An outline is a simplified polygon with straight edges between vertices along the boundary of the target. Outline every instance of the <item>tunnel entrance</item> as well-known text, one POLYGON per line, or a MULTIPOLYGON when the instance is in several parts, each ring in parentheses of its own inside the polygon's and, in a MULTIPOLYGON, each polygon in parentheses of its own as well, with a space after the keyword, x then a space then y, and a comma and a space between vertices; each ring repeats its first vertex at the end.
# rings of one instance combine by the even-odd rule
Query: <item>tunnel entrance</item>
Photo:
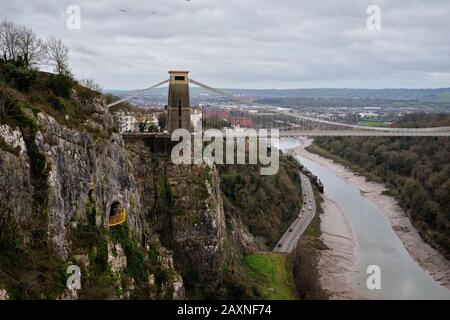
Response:
POLYGON ((109 216, 109 219, 108 226, 111 227, 123 224, 126 220, 126 209, 121 206, 120 202, 116 201, 114 201, 111 205, 109 216))

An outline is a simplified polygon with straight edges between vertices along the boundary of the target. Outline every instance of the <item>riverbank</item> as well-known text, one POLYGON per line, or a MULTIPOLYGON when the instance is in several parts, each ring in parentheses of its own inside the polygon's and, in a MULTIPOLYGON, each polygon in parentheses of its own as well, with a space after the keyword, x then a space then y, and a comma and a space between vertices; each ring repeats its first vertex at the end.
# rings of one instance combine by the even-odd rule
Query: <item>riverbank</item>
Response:
MULTIPOLYGON (((450 288, 450 262, 446 260, 443 256, 430 246, 424 242, 417 231, 413 226, 405 213, 398 205, 394 198, 382 194, 386 189, 384 185, 377 183, 368 181, 365 177, 357 175, 345 167, 331 160, 309 152, 305 149, 312 143, 312 139, 301 138, 302 145, 292 150, 293 153, 313 161, 332 170, 338 176, 344 179, 351 185, 363 192, 365 197, 377 206, 388 217, 392 227, 395 232, 412 258, 416 260, 422 268, 428 272, 435 280, 448 289, 450 288)), ((339 251, 341 247, 347 247, 349 243, 342 245, 336 242, 331 248, 338 247, 336 253, 340 253, 341 258, 335 256, 335 261, 338 260, 343 264, 341 275, 344 274, 348 275, 351 270, 349 267, 349 261, 346 266, 344 261, 348 261, 349 257, 350 249, 346 248, 346 254, 342 255, 339 251)), ((334 214, 333 223, 328 226, 324 224, 323 228, 338 228, 334 219, 341 220, 341 214, 335 214, 340 210, 331 204, 325 199, 324 209, 325 213, 324 216, 326 221, 327 212, 334 214)), ((351 239, 350 232, 342 227, 343 222, 339 221, 340 231, 339 235, 344 235, 347 239, 351 239)), ((335 270, 334 276, 341 282, 345 279, 335 270)), ((328 239, 328 242, 333 242, 333 239, 328 239)), ((337 298, 339 294, 337 291, 337 298)))
POLYGON ((344 213, 340 207, 334 202, 324 196, 324 201, 322 205, 324 212, 321 219, 322 242, 330 249, 322 251, 319 260, 318 267, 320 275, 320 283, 322 288, 328 292, 330 299, 343 299, 348 300, 365 299, 352 285, 350 279, 350 273, 356 272, 355 267, 356 258, 355 253, 356 244, 354 240, 353 233, 344 213))

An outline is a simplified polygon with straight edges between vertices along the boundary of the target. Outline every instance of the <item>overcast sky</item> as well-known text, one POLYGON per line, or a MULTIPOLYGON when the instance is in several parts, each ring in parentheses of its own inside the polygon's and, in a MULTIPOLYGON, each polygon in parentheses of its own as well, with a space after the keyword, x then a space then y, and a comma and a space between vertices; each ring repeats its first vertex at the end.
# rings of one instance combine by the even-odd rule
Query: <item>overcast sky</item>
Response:
POLYGON ((72 69, 77 78, 94 78, 106 89, 132 89, 146 87, 167 78, 168 69, 191 69, 191 77, 216 87, 247 88, 274 88, 347 87, 370 88, 403 87, 450 87, 450 0, 204 0, 22 0, 18 1, 0 0, 0 17, 32 28, 42 37, 53 35, 62 38, 69 48, 72 69), (368 5, 378 5, 381 10, 381 30, 369 30, 366 25, 368 16, 366 12, 368 5), (69 16, 66 11, 70 4, 79 6, 81 10, 81 30, 69 30, 65 24, 69 16))

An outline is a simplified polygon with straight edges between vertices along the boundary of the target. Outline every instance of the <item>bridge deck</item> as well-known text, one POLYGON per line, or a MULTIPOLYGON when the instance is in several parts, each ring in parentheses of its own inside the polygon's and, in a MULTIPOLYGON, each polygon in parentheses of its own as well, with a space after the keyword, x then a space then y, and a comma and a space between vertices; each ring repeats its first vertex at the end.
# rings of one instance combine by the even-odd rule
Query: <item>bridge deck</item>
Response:
MULTIPOLYGON (((335 136, 352 137, 368 137, 372 136, 377 137, 409 137, 413 136, 418 137, 450 137, 450 131, 392 131, 348 130, 297 130, 282 130, 278 133, 280 137, 296 137, 300 136, 317 137, 331 137, 335 136)), ((170 136, 166 134, 144 133, 123 133, 124 138, 129 139, 147 139, 151 138, 159 140, 170 140, 170 136)), ((235 131, 232 136, 239 137, 247 137, 252 134, 248 132, 235 131)), ((267 130, 267 138, 272 136, 271 130, 267 130)))

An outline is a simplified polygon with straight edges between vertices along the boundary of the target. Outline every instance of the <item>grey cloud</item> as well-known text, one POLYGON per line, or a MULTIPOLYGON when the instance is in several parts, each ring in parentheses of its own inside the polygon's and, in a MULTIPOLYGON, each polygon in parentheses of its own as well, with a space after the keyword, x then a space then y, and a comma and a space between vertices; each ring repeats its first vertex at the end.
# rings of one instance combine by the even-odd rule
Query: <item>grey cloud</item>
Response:
POLYGON ((128 89, 145 87, 166 77, 167 69, 180 68, 190 69, 194 78, 216 86, 227 87, 291 88, 305 87, 448 87, 450 80, 450 2, 446 0, 340 0, 301 0, 161 0, 148 1, 102 0, 53 0, 39 1, 23 0, 19 2, 1 0, 0 18, 31 26, 42 38, 52 34, 62 38, 69 47, 72 67, 78 78, 95 77, 105 88, 123 88, 128 89), (378 4, 382 11, 382 30, 373 32, 366 29, 366 7, 371 4, 378 4), (80 5, 82 12, 82 29, 78 31, 67 30, 65 10, 69 4, 80 5), (120 13, 123 8, 128 13, 120 13))

